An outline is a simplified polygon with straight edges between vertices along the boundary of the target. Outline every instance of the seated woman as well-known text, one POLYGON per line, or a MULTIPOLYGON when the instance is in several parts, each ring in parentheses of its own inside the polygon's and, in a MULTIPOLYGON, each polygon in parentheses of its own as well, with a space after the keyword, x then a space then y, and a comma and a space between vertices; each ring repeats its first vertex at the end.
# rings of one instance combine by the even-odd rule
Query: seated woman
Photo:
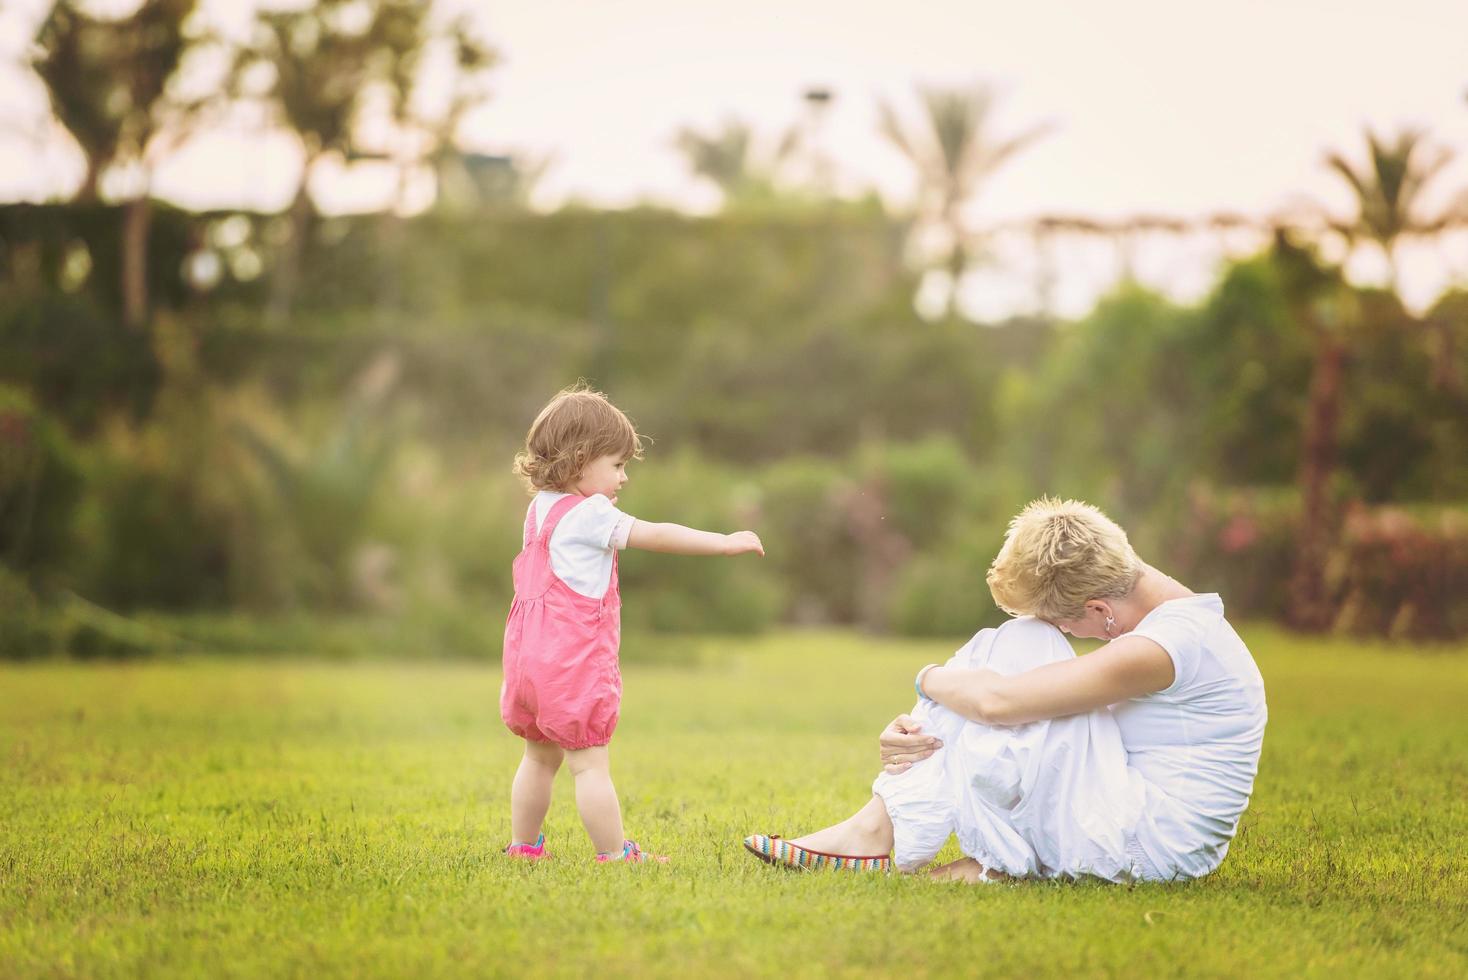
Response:
POLYGON ((758 834, 745 839, 746 848, 767 862, 800 867, 916 870, 931 861, 953 833, 966 857, 934 873, 963 881, 1092 876, 1114 881, 1193 879, 1208 874, 1221 863, 1252 793, 1267 715, 1262 678, 1247 648, 1226 619, 1217 594, 1196 594, 1138 558, 1122 529, 1091 505, 1045 498, 1031 503, 1014 519, 987 578, 995 602, 1018 619, 981 631, 944 666, 928 665, 917 673, 918 707, 895 720, 881 735, 883 769, 867 805, 842 823, 793 840, 758 834), (1109 640, 1105 647, 1077 658, 1062 633, 1109 640))

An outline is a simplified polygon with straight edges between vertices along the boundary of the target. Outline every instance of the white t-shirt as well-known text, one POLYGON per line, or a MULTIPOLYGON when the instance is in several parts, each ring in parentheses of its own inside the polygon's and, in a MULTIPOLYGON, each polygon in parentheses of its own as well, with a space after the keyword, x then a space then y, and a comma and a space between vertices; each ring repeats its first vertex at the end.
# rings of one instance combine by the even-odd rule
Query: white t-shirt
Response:
MULTIPOLYGON (((617 509, 606 496, 596 494, 573 506, 562 518, 552 533, 549 548, 552 568, 556 575, 572 589, 580 594, 599 599, 605 595, 609 586, 615 551, 625 549, 634 518, 617 509)), ((536 529, 541 528, 554 505, 568 494, 540 490, 534 498, 536 529)))
POLYGON ((1144 813, 1135 833, 1139 844, 1157 868, 1179 868, 1191 878, 1207 874, 1221 862, 1249 800, 1257 770, 1267 713, 1262 677, 1245 644, 1224 617, 1223 603, 1217 594, 1204 594, 1166 601, 1148 613, 1129 635, 1147 637, 1161 646, 1174 662, 1175 680, 1167 689, 1111 707, 1128 753, 1128 764, 1142 774, 1147 784, 1144 813))

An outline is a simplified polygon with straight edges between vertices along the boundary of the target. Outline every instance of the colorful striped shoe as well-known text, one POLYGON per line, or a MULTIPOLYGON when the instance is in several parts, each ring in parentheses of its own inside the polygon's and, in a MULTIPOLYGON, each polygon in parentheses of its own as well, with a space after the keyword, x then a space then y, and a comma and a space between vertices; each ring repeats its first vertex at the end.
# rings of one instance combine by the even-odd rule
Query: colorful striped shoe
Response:
POLYGON ((549 857, 544 845, 544 834, 540 834, 534 845, 521 843, 514 843, 505 847, 503 853, 507 856, 512 858, 532 860, 541 860, 549 857))
POLYGON ((744 839, 744 847, 761 860, 774 865, 798 869, 830 868, 839 870, 888 872, 891 868, 891 858, 887 855, 860 856, 829 854, 812 850, 792 844, 777 835, 752 835, 744 839))

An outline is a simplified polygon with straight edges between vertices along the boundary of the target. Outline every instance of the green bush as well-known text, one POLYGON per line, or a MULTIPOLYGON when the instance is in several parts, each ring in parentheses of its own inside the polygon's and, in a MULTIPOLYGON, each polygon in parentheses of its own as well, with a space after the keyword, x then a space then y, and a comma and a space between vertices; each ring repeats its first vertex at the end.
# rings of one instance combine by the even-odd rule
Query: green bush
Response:
POLYGON ((976 467, 967 459, 958 443, 946 435, 936 435, 911 443, 885 443, 867 447, 860 456, 859 464, 869 482, 879 489, 885 501, 886 516, 894 531, 903 535, 912 546, 926 551, 940 545, 951 533, 978 474, 976 467))
MULTIPOLYGON (((773 563, 753 555, 690 557, 640 552, 630 549, 621 553, 619 561, 624 629, 674 632, 755 633, 767 628, 780 612, 780 591, 773 563)), ((630 479, 617 506, 643 520, 675 523, 725 533, 747 528, 755 522, 756 487, 723 470, 686 453, 632 465, 630 479)), ((518 530, 522 510, 510 518, 518 530)))
POLYGON ((1232 618, 1285 618, 1289 608, 1290 582, 1294 567, 1299 518, 1297 497, 1292 491, 1280 489, 1249 489, 1221 490, 1200 482, 1190 488, 1185 505, 1170 514, 1176 523, 1150 535, 1164 542, 1163 550, 1151 560, 1195 590, 1220 593, 1232 618))
POLYGON ((1416 517, 1399 507, 1368 508, 1360 505, 1347 515, 1337 556, 1328 567, 1328 583, 1339 610, 1334 627, 1342 632, 1402 639, 1454 640, 1468 635, 1468 520, 1461 509, 1446 509, 1416 517))
POLYGON ((23 660, 62 655, 83 659, 119 659, 153 655, 173 649, 172 636, 143 623, 113 614, 71 594, 60 594, 51 603, 42 603, 29 589, 20 576, 0 565, 0 660, 23 660))
POLYGON ((859 617, 862 547, 849 516, 852 499, 862 491, 850 465, 837 461, 800 457, 773 464, 760 475, 757 528, 767 548, 767 560, 783 585, 783 617, 798 623, 854 623, 859 617))
MULTIPOLYGON (((392 484, 386 488, 373 530, 396 557, 390 584, 396 593, 395 608, 404 615, 427 622, 439 618, 457 619, 461 625, 444 628, 477 644, 487 635, 492 644, 481 653, 499 654, 502 629, 513 593, 511 563, 521 547, 523 518, 528 498, 506 464, 497 472, 460 476, 448 471, 437 455, 419 447, 406 450, 396 464, 392 484)), ((449 647, 465 648, 468 643, 450 639, 445 641, 449 647)))
POLYGON ((73 518, 84 489, 84 479, 77 455, 62 429, 36 408, 29 396, 15 388, 0 383, 0 563, 24 572, 34 586, 60 573, 73 545, 73 518))
POLYGON ((53 624, 43 614, 39 603, 27 584, 19 574, 0 564, 0 659, 18 660, 39 657, 59 652, 62 645, 53 624))
POLYGON ((891 630, 902 635, 956 637, 968 636, 983 627, 1001 624, 1008 616, 995 605, 986 582, 987 571, 1003 540, 1003 525, 998 520, 963 528, 941 548, 918 556, 900 572, 893 592, 890 619, 891 630))
POLYGON ((26 386, 43 409, 74 433, 91 433, 107 415, 117 412, 138 420, 148 415, 163 378, 146 332, 125 329, 119 319, 84 298, 62 294, 47 294, 29 301, 0 303, 0 349, 0 382, 26 386))
POLYGON ((457 603, 445 606, 419 604, 398 613, 335 615, 307 612, 295 612, 270 615, 227 613, 150 614, 140 617, 143 625, 170 638, 164 648, 190 654, 219 654, 253 656, 284 656, 339 661, 383 659, 434 661, 447 659, 499 661, 504 617, 475 606, 457 603))
POLYGON ((165 389, 153 418, 139 430, 115 427, 95 443, 88 462, 86 499, 78 523, 82 545, 76 566, 77 592, 106 608, 130 611, 145 609, 218 609, 255 596, 243 571, 254 568, 281 579, 286 569, 253 557, 270 550, 279 536, 278 524, 259 504, 259 493, 228 430, 228 412, 217 398, 178 385, 165 389))
MULTIPOLYGON (((1336 611, 1332 628, 1341 633, 1411 639, 1454 639, 1468 635, 1468 523, 1460 508, 1426 508, 1415 514, 1402 508, 1357 505, 1349 509, 1325 563, 1326 591, 1336 611)), ((1200 484, 1194 487, 1181 526, 1175 528, 1166 553, 1166 568, 1195 589, 1220 592, 1234 618, 1288 618, 1299 519, 1296 495, 1284 490, 1220 491, 1200 484)))
POLYGON ((290 447, 246 425, 234 426, 232 434, 250 451, 271 491, 275 515, 289 531, 294 544, 292 577, 303 601, 316 608, 346 608, 362 604, 357 562, 384 492, 396 441, 394 435, 373 418, 365 405, 356 400, 302 446, 290 447))
POLYGON ((228 534, 228 516, 212 508, 191 472, 134 461, 114 460, 104 465, 92 484, 98 509, 96 550, 89 571, 87 593, 106 605, 124 609, 222 607, 230 598, 231 549, 228 534))

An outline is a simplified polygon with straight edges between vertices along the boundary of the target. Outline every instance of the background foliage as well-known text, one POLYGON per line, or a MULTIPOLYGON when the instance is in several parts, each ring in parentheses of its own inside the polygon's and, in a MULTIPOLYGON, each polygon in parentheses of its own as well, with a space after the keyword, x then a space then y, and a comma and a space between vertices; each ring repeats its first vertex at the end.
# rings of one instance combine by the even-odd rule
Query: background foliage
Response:
MULTIPOLYGON (((1390 288, 1359 288, 1320 256, 1311 228, 1275 227, 1272 245, 1223 267, 1205 299, 1179 306, 1126 278, 1084 318, 973 323, 957 307, 959 280, 984 254, 961 205, 1044 130, 1007 137, 992 130, 993 91, 924 91, 925 118, 904 122, 888 107, 883 132, 908 156, 926 189, 914 214, 781 182, 778 168, 801 150, 798 132, 764 161, 743 124, 679 137, 693 169, 722 189, 724 210, 701 218, 650 207, 534 213, 523 205, 539 165, 456 150, 453 122, 484 99, 495 51, 471 26, 396 0, 261 13, 257 31, 233 43, 208 35, 186 0, 147 2, 110 20, 64 0, 40 28, 33 65, 89 162, 84 185, 64 204, 0 204, 0 655, 210 648, 388 647, 398 654, 495 656, 524 499, 507 467, 529 421, 552 393, 582 377, 608 391, 655 441, 622 503, 645 518, 762 532, 770 558, 732 562, 625 556, 628 625, 647 631, 755 632, 777 622, 958 635, 997 618, 982 579, 1010 514, 1039 493, 1088 498, 1125 523, 1144 556, 1196 588, 1221 590, 1235 615, 1276 617, 1299 627, 1425 638, 1460 636, 1468 626, 1463 506, 1468 487, 1468 292, 1450 292, 1425 314, 1408 313, 1390 288), (265 105, 302 143, 301 190, 283 214, 181 211, 148 195, 145 178, 158 154, 240 101, 265 105), (416 216, 319 214, 308 186, 313 167, 367 160, 441 175, 438 205, 416 216), (167 80, 207 48, 225 68, 199 91, 167 80), (452 84, 448 106, 428 114, 415 94, 430 61, 452 84), (913 297, 932 272, 948 277, 943 311, 919 317, 913 297), (411 139, 389 153, 362 122, 371 115, 411 139), (109 173, 142 173, 142 191, 104 195, 109 173), (927 228, 948 244, 941 254, 913 257, 914 233, 927 228)), ((1331 232, 1388 257, 1405 236, 1443 233, 1457 217, 1422 218, 1418 198, 1445 159, 1419 131, 1388 139, 1369 134, 1365 168, 1336 153, 1329 162, 1360 198, 1358 222, 1331 232)))
MULTIPOLYGON (((1191 309, 1127 285, 1080 322, 925 322, 910 311, 911 278, 892 243, 897 232, 883 215, 835 210, 824 215, 690 218, 658 212, 505 214, 423 219, 401 232, 395 252, 363 244, 387 218, 337 219, 342 237, 303 270, 300 311, 278 328, 259 322, 257 283, 229 283, 183 300, 140 334, 115 321, 106 297, 12 274, 1 319, 4 461, 0 471, 5 566, 45 601, 70 592, 115 611, 360 612, 394 616, 429 609, 494 620, 505 603, 522 499, 507 464, 534 411, 559 387, 584 376, 609 391, 655 441, 623 499, 629 512, 698 526, 759 528, 770 546, 768 561, 735 563, 630 555, 625 558, 629 621, 660 629, 756 630, 774 621, 851 623, 915 633, 960 632, 994 617, 982 578, 1010 513, 1039 492, 1090 498, 1123 521, 1151 560, 1199 588, 1219 589, 1242 614, 1285 615, 1311 352, 1268 253, 1226 269, 1212 295, 1191 309)), ((1333 497, 1344 508, 1328 575, 1344 629, 1452 635, 1464 614, 1420 615, 1425 603, 1461 609, 1462 523, 1452 516, 1468 489, 1468 404, 1462 390, 1436 384, 1424 334, 1392 318, 1367 324, 1346 369, 1333 497)), ((70 209, 6 208, 8 248, 55 234, 70 209)), ((458 652, 491 653, 494 632, 487 624, 458 652)), ((223 218, 176 213, 160 220, 204 225, 223 218)))

